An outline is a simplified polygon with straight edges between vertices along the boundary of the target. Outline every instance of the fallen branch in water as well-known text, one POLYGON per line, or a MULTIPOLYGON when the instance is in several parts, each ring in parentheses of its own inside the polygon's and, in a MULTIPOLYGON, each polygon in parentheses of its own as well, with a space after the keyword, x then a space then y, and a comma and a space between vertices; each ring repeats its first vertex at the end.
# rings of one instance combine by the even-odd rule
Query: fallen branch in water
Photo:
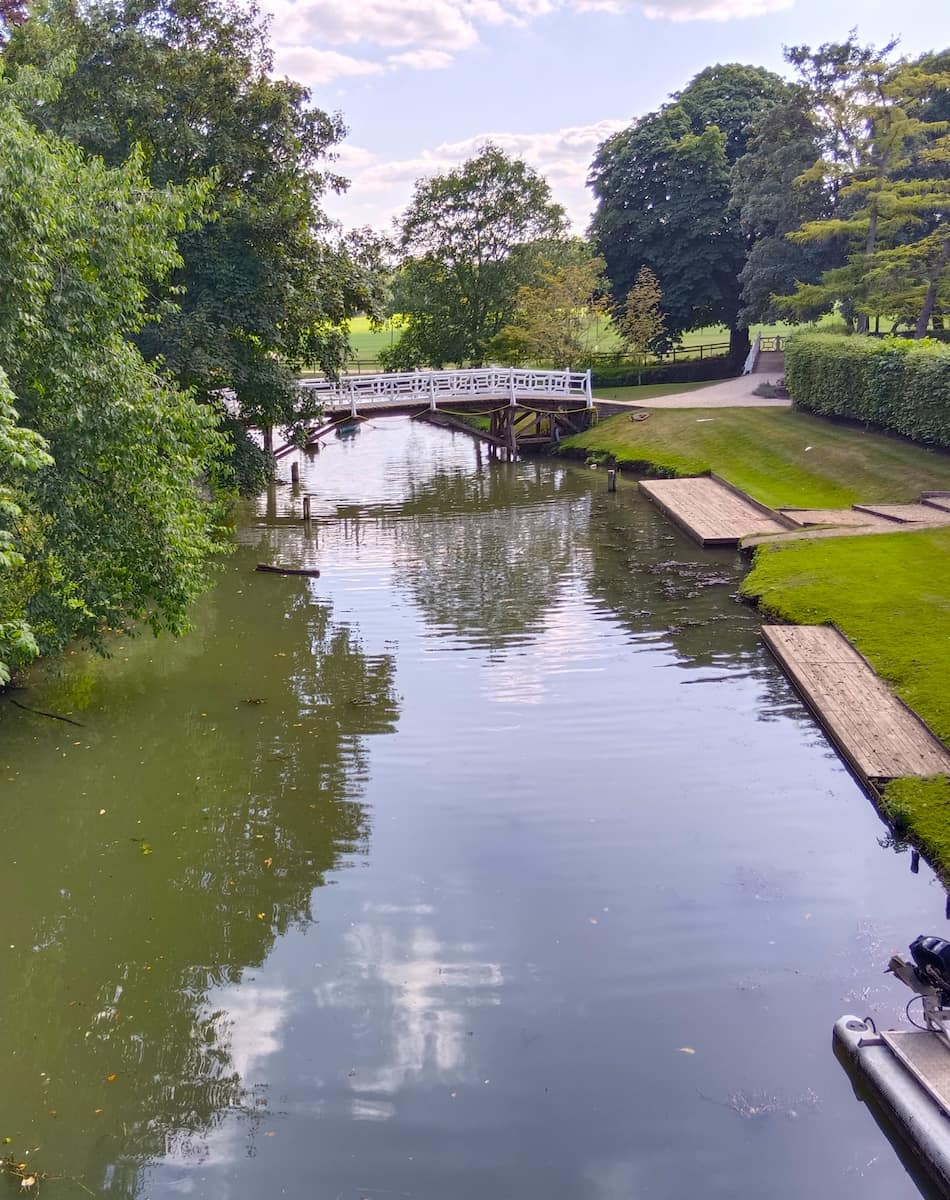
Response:
POLYGON ((256 571, 261 572, 273 573, 283 575, 297 575, 319 577, 320 573, 319 569, 315 568, 300 568, 286 567, 268 564, 258 563, 256 567, 256 571))
POLYGON ((7 698, 10 703, 25 711, 48 718, 58 720, 79 727, 85 727, 83 723, 72 718, 43 710, 37 709, 22 703, 13 698, 8 696, 7 698))

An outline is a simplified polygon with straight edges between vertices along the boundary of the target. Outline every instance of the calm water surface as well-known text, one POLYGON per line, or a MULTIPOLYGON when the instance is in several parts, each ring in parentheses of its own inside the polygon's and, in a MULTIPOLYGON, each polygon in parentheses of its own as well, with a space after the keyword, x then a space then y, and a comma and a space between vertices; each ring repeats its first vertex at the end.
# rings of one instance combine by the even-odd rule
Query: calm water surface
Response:
POLYGON ((393 419, 330 446, 303 467, 319 521, 305 534, 286 485, 246 510, 217 588, 196 608, 194 633, 179 642, 139 638, 106 661, 76 653, 32 680, 21 700, 81 720, 77 728, 0 705, 3 826, 0 1133, 8 1150, 50 1173, 45 1197, 306 1197, 315 1200, 620 1200, 708 1198, 902 1200, 918 1193, 831 1054, 831 1023, 845 1010, 895 1021, 906 998, 881 968, 914 934, 943 930, 944 894, 925 868, 913 877, 865 799, 758 644, 756 615, 733 599, 743 567, 731 554, 698 550, 628 486, 608 496, 603 475, 548 463, 482 464, 468 439, 393 419), (319 580, 255 575, 258 560, 320 564, 319 580))

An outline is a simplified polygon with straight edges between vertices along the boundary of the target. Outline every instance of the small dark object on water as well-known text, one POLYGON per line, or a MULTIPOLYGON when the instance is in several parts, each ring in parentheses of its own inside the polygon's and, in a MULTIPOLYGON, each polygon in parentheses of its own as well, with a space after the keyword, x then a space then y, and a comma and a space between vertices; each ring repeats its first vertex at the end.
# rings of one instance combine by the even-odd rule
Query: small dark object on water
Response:
POLYGON ((258 697, 251 697, 247 698, 242 698, 241 703, 248 705, 261 705, 267 703, 266 698, 258 697))
POLYGON ((321 572, 316 568, 300 568, 286 567, 270 564, 258 563, 256 567, 256 571, 284 575, 293 575, 319 577, 321 572))

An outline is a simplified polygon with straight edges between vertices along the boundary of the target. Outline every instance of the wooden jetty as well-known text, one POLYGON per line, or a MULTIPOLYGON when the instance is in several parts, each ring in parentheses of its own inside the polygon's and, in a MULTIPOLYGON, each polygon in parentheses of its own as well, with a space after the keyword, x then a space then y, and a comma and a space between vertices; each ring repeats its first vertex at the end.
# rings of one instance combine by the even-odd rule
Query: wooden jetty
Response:
POLYGON ((861 654, 833 626, 762 626, 763 640, 859 779, 866 784, 877 785, 899 777, 950 774, 950 754, 925 723, 892 693, 861 654))
POLYGON ((738 546, 741 539, 750 535, 786 532, 794 524, 779 513, 767 508, 716 477, 710 475, 680 479, 640 480, 639 487, 664 513, 703 546, 738 546))

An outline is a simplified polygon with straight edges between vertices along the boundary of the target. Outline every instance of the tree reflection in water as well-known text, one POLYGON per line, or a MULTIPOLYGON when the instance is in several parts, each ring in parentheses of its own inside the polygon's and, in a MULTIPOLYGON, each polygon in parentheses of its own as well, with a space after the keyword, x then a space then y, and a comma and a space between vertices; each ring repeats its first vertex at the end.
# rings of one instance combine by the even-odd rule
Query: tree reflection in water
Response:
POLYGON ((328 606, 312 601, 306 582, 250 575, 255 551, 242 550, 226 565, 229 577, 198 612, 196 632, 179 644, 139 640, 107 662, 92 659, 37 684, 29 694, 41 706, 74 711, 85 727, 77 730, 8 709, 3 714, 8 762, 27 759, 40 768, 5 785, 7 870, 0 874, 0 907, 11 919, 0 998, 8 1060, 0 1112, 0 1132, 18 1155, 33 1147, 40 1169, 78 1178, 110 1195, 134 1195, 143 1163, 158 1156, 207 1154, 208 1134, 230 1111, 266 1112, 265 1097, 244 1091, 249 1057, 279 1035, 281 996, 246 987, 228 1013, 215 1010, 215 990, 243 978, 263 961, 282 932, 313 920, 321 886, 368 844, 370 820, 359 798, 367 769, 367 736, 393 731, 398 717, 392 656, 367 654, 353 628, 335 621, 328 606), (72 760, 69 795, 50 790, 65 754, 72 760))

